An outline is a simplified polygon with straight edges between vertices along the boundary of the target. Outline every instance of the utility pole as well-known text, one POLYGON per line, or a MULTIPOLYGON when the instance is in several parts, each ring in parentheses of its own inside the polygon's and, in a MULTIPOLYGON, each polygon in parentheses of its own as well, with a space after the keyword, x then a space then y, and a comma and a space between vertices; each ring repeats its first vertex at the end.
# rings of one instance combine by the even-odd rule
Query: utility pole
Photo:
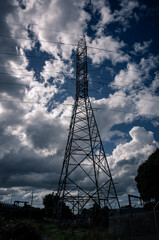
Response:
POLYGON ((31 199, 30 209, 29 213, 29 217, 31 220, 32 214, 32 210, 33 202, 34 194, 34 190, 32 190, 31 199))

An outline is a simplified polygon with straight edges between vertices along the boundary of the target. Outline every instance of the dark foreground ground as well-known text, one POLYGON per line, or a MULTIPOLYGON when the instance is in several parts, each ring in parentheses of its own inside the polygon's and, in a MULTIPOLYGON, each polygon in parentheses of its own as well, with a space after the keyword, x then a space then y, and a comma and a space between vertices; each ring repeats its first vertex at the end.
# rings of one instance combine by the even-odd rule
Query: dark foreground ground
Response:
POLYGON ((158 240, 157 236, 144 234, 137 236, 132 236, 128 237, 124 236, 120 236, 110 229, 105 229, 104 227, 98 226, 81 227, 79 226, 61 226, 61 228, 58 228, 55 224, 46 222, 37 223, 30 220, 26 220, 20 219, 16 220, 6 220, 2 218, 0 220, 0 240, 130 240, 158 240))
POLYGON ((86 228, 77 226, 61 226, 61 228, 58 228, 55 224, 51 223, 36 223, 32 221, 28 220, 24 220, 20 219, 16 220, 6 221, 3 219, 1 219, 0 224, 0 240, 32 240, 85 240, 83 239, 92 240, 116 240, 118 239, 113 231, 104 229, 103 227, 90 226, 86 228))

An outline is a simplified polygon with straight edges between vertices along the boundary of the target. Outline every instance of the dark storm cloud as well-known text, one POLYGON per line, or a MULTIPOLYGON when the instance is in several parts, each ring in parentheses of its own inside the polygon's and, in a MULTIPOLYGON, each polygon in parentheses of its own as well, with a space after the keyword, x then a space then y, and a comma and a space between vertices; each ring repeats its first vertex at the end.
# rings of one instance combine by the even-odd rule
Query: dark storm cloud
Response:
POLYGON ((65 130, 62 126, 58 125, 58 124, 57 120, 49 121, 45 120, 44 118, 40 119, 41 116, 38 117, 36 116, 35 122, 33 118, 32 121, 33 119, 32 123, 28 125, 26 131, 28 138, 30 138, 35 148, 41 148, 39 149, 48 148, 51 144, 53 148, 60 146, 58 145, 64 142, 66 137, 64 134, 65 130), (38 122, 37 120, 38 118, 38 122))
POLYGON ((10 188, 1 188, 0 191, 0 201, 4 201, 4 203, 6 199, 9 199, 10 201, 11 203, 12 201, 13 196, 18 195, 19 192, 18 189, 10 188))
POLYGON ((7 102, 2 102, 3 104, 3 109, 1 114, 0 115, 0 159, 2 155, 3 156, 4 153, 8 152, 12 149, 19 149, 19 146, 21 146, 21 142, 17 135, 13 134, 13 130, 17 130, 19 126, 24 124, 24 109, 19 106, 19 103, 7 102))
POLYGON ((61 162, 59 158, 63 156, 55 157, 53 156, 43 157, 38 154, 36 154, 33 150, 25 148, 22 148, 18 151, 12 150, 2 158, 0 160, 0 187, 23 186, 42 187, 46 185, 46 184, 51 186, 52 185, 58 181, 60 172, 59 173, 59 169, 61 169, 61 162))

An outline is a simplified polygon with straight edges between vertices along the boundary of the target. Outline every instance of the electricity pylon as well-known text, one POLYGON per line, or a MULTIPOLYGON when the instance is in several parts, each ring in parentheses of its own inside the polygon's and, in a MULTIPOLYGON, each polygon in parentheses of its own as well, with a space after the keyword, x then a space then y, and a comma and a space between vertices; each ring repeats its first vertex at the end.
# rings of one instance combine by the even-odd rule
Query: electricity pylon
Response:
POLYGON ((88 94, 87 65, 87 50, 85 38, 84 36, 78 43, 76 55, 76 97, 74 105, 65 152, 63 164, 58 187, 58 195, 61 200, 61 205, 60 212, 62 212, 62 208, 63 202, 70 207, 71 211, 76 215, 79 216, 84 208, 90 208, 96 203, 102 208, 106 206, 109 208, 119 207, 119 203, 112 177, 106 157, 96 121, 88 94))

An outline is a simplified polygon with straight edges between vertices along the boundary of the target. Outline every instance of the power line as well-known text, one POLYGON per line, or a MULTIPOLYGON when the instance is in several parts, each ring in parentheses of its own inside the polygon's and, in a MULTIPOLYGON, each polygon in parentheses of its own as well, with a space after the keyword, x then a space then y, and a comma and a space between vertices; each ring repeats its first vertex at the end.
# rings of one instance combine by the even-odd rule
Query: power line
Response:
POLYGON ((27 84, 20 83, 16 83, 4 82, 0 82, 0 85, 16 85, 23 86, 27 86, 27 84))
MULTIPOLYGON (((157 118, 159 117, 156 113, 156 115, 150 114, 140 114, 139 112, 125 111, 118 109, 105 108, 95 107, 97 108, 93 107, 94 110, 110 111, 117 112, 125 113, 129 113, 135 115, 148 116, 153 117, 157 117, 157 118)), ((12 103, 16 103, 29 104, 27 103, 34 104, 32 103, 42 105, 46 105, 49 103, 42 103, 32 102, 20 101, 16 100, 18 101, 8 100, 1 100, 0 98, 0 102, 4 102, 7 103, 11 102, 12 103)), ((73 106, 73 104, 72 104, 59 104, 59 105, 68 106, 66 105, 73 106)), ((57 105, 51 103, 51 105, 58 106, 58 103, 57 105)))
MULTIPOLYGON (((15 103, 30 104, 34 104, 43 105, 47 105, 48 103, 49 102, 45 103, 41 103, 30 101, 26 101, 12 100, 5 100, 0 98, 0 102, 9 103, 15 103)), ((66 105, 70 106, 73 106, 73 104, 64 104, 66 103, 61 104, 57 103, 59 104, 51 103, 49 103, 53 106, 57 106, 59 105, 62 106, 60 105, 68 106, 66 105)))
MULTIPOLYGON (((0 55, 9 55, 13 56, 11 55, 16 56, 20 56, 25 57, 36 58, 49 59, 50 59, 50 56, 46 57, 42 56, 30 55, 15 53, 9 53, 5 52, 7 53, 0 53, 0 55)), ((52 60, 52 57, 51 58, 52 60)))
MULTIPOLYGON (((95 108, 98 110, 112 111, 126 113, 131 113, 135 115, 140 115, 140 113, 138 112, 125 111, 117 109, 113 109, 99 108, 95 108)), ((141 116, 146 116, 155 117, 159 117, 159 115, 147 114, 141 114, 141 116)))
MULTIPOLYGON (((146 99, 142 97, 137 97, 137 99, 140 99, 146 101, 155 102, 159 102, 159 100, 147 99, 146 99)), ((128 96, 124 96, 119 94, 115 94, 115 96, 118 96, 123 98, 127 98, 129 97, 134 99, 136 97, 134 96, 130 96, 132 95, 128 96)), ((26 86, 26 84, 20 84, 16 83, 18 84, 14 83, 16 84, 10 83, 0 83, 1 85, 5 84, 3 85, 19 85, 26 86)), ((68 89, 73 90, 75 90, 75 88, 70 89, 69 87, 63 87, 62 85, 62 89, 64 89, 68 91, 68 89)), ((89 90, 89 92, 94 92, 100 94, 102 94, 97 91, 93 90, 89 90)), ((108 94, 112 94, 112 95, 114 94, 106 91, 103 91, 105 92, 101 95, 104 95, 104 93, 108 94)), ((35 102, 25 102, 28 103, 37 103, 35 102)), ((72 95, 72 94, 70 91, 69 93, 72 95)), ((157 97, 159 96, 154 96, 157 97)))
MULTIPOLYGON (((37 71, 40 73, 53 73, 51 72, 57 73, 61 73, 65 76, 66 75, 73 75, 76 73, 72 73, 57 71, 45 71, 45 70, 41 72, 40 71, 40 70, 37 71)), ((26 70, 25 68, 21 69, 13 67, 8 67, 0 66, 0 68, 15 69, 22 71, 24 70, 25 72, 26 70)), ((110 78, 104 78, 96 76, 94 76, 93 79, 100 79, 114 81, 114 79, 110 78)), ((108 84, 103 82, 97 81, 95 81, 91 79, 91 82, 94 82, 98 84, 104 85, 108 85, 108 84)), ((122 80, 118 80, 118 82, 126 83, 131 84, 131 82, 127 82, 122 80)), ((113 87, 114 86, 123 87, 116 84, 110 83, 113 87)), ((0 74, 10 74, 10 73, 2 72, 0 72, 0 74)), ((134 86, 134 84, 137 85, 142 84, 140 83, 133 83, 134 86)), ((30 75, 22 75, 25 76, 32 76, 32 72, 30 75)), ((122 76, 118 76, 118 78, 122 78, 122 76)), ((38 72, 36 71, 33 74, 38 72)), ((13 73, 11 73, 11 74, 15 74, 13 73)), ((51 69, 53 68, 48 68, 51 69)), ((72 80, 74 80, 73 78, 72 80)))
MULTIPOLYGON (((0 33, 0 37, 12 38, 13 39, 18 39, 30 41, 34 41, 36 40, 41 42, 45 42, 62 45, 76 46, 77 48, 77 44, 73 43, 68 43, 57 41, 46 40, 40 39, 31 39, 22 37, 9 35, 1 34, 0 33)), ((88 45, 87 48, 96 49, 101 51, 110 52, 118 54, 120 54, 120 52, 113 51, 108 49, 104 49, 91 46, 88 45)), ((130 54, 132 53, 128 52, 129 55, 132 55, 130 54)))
MULTIPOLYGON (((120 70, 124 70, 120 67, 118 67, 107 65, 95 63, 89 62, 87 63, 91 65, 96 65, 100 67, 109 68, 117 69, 120 70)), ((134 72, 145 73, 143 71, 133 70, 123 69, 127 72, 134 72)), ((90 69, 89 71, 91 71, 90 69)), ((94 69, 93 71, 95 71, 94 69)))
MULTIPOLYGON (((116 86, 122 88, 125 86, 130 86, 128 85, 124 85, 123 87, 116 84, 108 83, 101 82, 95 81, 91 79, 90 82, 93 83, 104 85, 109 87, 109 85, 116 86)), ((24 77, 31 77, 29 76, 35 77, 30 74, 31 75, 23 75, 15 74, 11 76, 15 77, 13 76, 17 76, 21 77, 22 76, 24 80, 24 77)), ((29 83, 15 83, 17 85, 26 85, 28 86, 31 82, 29 83)), ((77 80, 74 78, 70 78, 66 77, 66 80, 75 81, 77 80)), ((0 74, 9 75, 10 75, 10 73, 6 73, 0 72, 0 74)), ((6 83, 1 82, 0 84, 13 84, 14 86, 14 83, 6 83)), ((56 80, 63 80, 63 78, 56 78, 56 80)), ((130 84, 129 82, 125 82, 121 81, 124 83, 128 83, 130 84)), ((64 75, 63 75, 64 77, 66 76, 64 75)), ((137 87, 137 84, 136 85, 137 87)), ((140 86, 141 88, 141 85, 140 86)))
MULTIPOLYGON (((130 87, 137 86, 141 87, 141 83, 129 82, 121 80, 118 80, 118 82, 120 82, 124 83, 124 86, 121 86, 112 82, 107 83, 99 81, 96 81, 91 78, 89 82, 92 83, 94 83, 99 84, 103 86, 104 85, 109 87, 114 86, 115 86, 122 89, 123 88, 126 86, 130 86, 131 83, 133 85, 130 87), (126 83, 128 84, 125 84, 126 83)), ((34 78, 35 76, 33 75, 37 73, 35 72, 30 74, 24 75, 23 73, 17 74, 14 73, 0 72, 0 74, 6 75, 10 75, 14 77, 15 76, 21 77, 21 75, 23 80, 26 77, 30 77, 30 76, 34 78)), ((62 73, 63 77, 66 77, 67 80, 75 81, 77 79, 72 78, 68 78, 67 75, 70 76, 70 75, 74 75, 74 73, 62 72, 58 71, 54 71, 54 73, 62 73)), ((105 80, 114 81, 114 79, 108 78, 104 78, 100 77, 98 78, 94 78, 97 79, 101 79, 105 80)), ((40 72, 43 73, 52 73, 52 71, 42 71, 44 72, 40 72)), ((57 80, 63 80, 63 78, 57 78, 56 76, 56 81, 57 80)), ((54 78, 55 78, 54 76, 49 76, 54 78)), ((27 85, 28 85, 28 83, 24 84, 27 85)), ((119 76, 120 78, 122 77, 120 76, 119 76)), ((17 84, 20 85, 20 83, 17 84)), ((19 68, 14 68, 17 69, 19 68)), ((8 84, 10 83, 5 83, 8 84)), ((21 68, 20 70, 22 70, 21 68)), ((26 70, 25 68, 24 70, 26 70)), ((5 84, 4 82, 3 84, 5 84)))
MULTIPOLYGON (((159 102, 159 100, 147 99, 146 99, 142 97, 137 97, 137 99, 140 99, 146 101, 159 102)), ((126 96, 120 95, 115 93, 115 96, 119 96, 125 98, 129 98, 127 97, 134 98, 135 98, 135 96, 131 96, 130 94, 130 96, 126 96)), ((114 95, 112 93, 104 91, 105 92, 101 95, 104 95, 104 93, 110 94, 114 95)), ((100 94, 102 93, 100 93, 96 91, 97 94, 98 93, 100 94)), ((155 97, 159 97, 159 96, 155 96, 155 97)), ((92 91, 93 92, 95 92, 95 91, 92 91)), ((91 92, 91 89, 90 91, 91 92)))
POLYGON ((65 62, 63 61, 70 62, 75 62, 75 60, 61 59, 63 58, 60 59, 48 56, 47 57, 34 55, 21 54, 17 53, 0 53, 0 55, 8 55, 19 56, 33 58, 48 59, 46 60, 50 59, 49 60, 58 61, 62 61, 65 62))
MULTIPOLYGON (((0 72, 0 74, 5 75, 11 75, 13 77, 17 76, 21 77, 22 76, 24 80, 24 77, 34 77, 34 73, 36 73, 36 72, 29 74, 26 75, 22 73, 20 74, 11 73, 5 72, 0 72)), ((73 73, 71 74, 72 73, 68 74, 70 73, 66 74, 63 74, 63 76, 68 76, 66 75, 70 76, 68 75, 73 75, 73 73)), ((60 72, 56 71, 58 72, 54 71, 53 73, 62 73, 60 72)), ((62 80, 62 78, 57 78, 57 80, 61 80, 60 79, 62 80)), ((49 71, 44 71, 41 73, 45 73, 49 71)), ((76 79, 72 79, 70 80, 74 80, 76 79)), ((49 76, 52 77, 54 76, 49 76)), ((50 75, 49 73, 48 75, 50 75)))
MULTIPOLYGON (((90 82, 90 83, 94 83, 99 84, 103 86, 104 85, 109 87, 113 86, 117 86, 119 88, 124 88, 125 86, 129 86, 130 86, 131 83, 133 88, 134 85, 137 86, 141 87, 141 83, 133 83, 120 80, 119 82, 120 82, 124 83, 124 85, 124 86, 119 86, 121 85, 116 84, 109 82, 111 83, 108 83, 97 81, 91 79, 90 82), (129 84, 125 85, 125 83, 127 83, 129 84)), ((15 75, 11 75, 14 77, 15 76, 21 77, 22 76, 24 80, 24 77, 30 77, 30 76, 34 78, 35 77, 31 75, 33 74, 26 74, 28 75, 21 74, 23 75, 17 74, 12 73, 15 75)), ((73 74, 74 73, 63 74, 62 72, 64 78, 65 76, 66 78, 66 80, 76 81, 76 79, 74 78, 69 78, 68 79, 67 74, 68 76, 73 74)), ((0 74, 6 75, 10 75, 10 73, 2 72, 0 72, 0 74)), ((19 85, 28 85, 29 83, 22 84, 20 83, 16 83, 19 85)), ((57 78, 56 76, 56 80, 63 80, 63 78, 57 78)), ((113 79, 105 78, 102 79, 107 80, 112 80, 113 82, 113 79)), ((0 83, 1 84, 11 84, 9 83, 0 83)), ((43 71, 42 73, 47 72, 47 71, 43 71)), ((60 72, 53 72, 56 73, 62 73, 60 72)), ((48 72, 52 72, 50 71, 48 71, 48 72)), ((13 84, 15 83, 10 83, 13 84)))
MULTIPOLYGON (((13 77, 17 76, 21 77, 22 76, 27 77, 31 77, 32 75, 32 74, 25 75, 21 74, 22 75, 17 74, 13 74, 5 72, 0 72, 1 75, 11 75, 13 77)), ((34 77, 35 76, 33 76, 33 77, 34 77)))
MULTIPOLYGON (((16 85, 14 86, 18 85, 21 86, 25 86, 25 87, 29 85, 30 84, 24 83, 14 83, 4 82, 0 82, 0 85, 13 85, 11 86, 16 85)), ((142 97, 138 97, 136 98, 141 99, 145 101, 159 102, 159 101, 151 99, 146 99, 142 97)), ((117 94, 115 94, 115 96, 119 96, 124 98, 131 97, 129 98, 134 98, 134 96, 125 96, 117 94)), ((92 90, 89 90, 89 92, 94 92, 100 94, 96 89, 92 90)), ((114 94, 107 91, 104 91, 103 96, 104 94, 104 93, 109 94, 114 94)), ((76 79, 67 78, 67 80, 75 81, 76 79)), ((59 86, 63 88, 61 89, 65 89, 68 90, 68 86, 67 88, 62 86, 59 86)), ((103 84, 107 86, 109 85, 105 83, 101 83, 103 84)), ((63 80, 59 78, 60 79, 55 79, 58 80, 63 80)), ((99 83, 95 81, 94 81, 92 82, 99 83)), ((72 90, 76 90, 74 89, 76 88, 72 89, 72 90)), ((117 86, 119 85, 114 85, 117 86)), ((159 96, 154 96, 157 97, 159 96)), ((58 84, 57 82, 56 84, 58 84)))
MULTIPOLYGON (((61 71, 49 71, 43 70, 45 71, 40 72, 40 70, 38 70, 39 73, 45 73, 43 72, 47 73, 46 72, 50 73, 54 72, 55 73, 59 73, 71 75, 76 73, 63 72, 61 71)), ((0 68, 4 68, 7 69, 5 68, 10 69, 17 69, 19 72, 19 70, 22 71, 29 71, 25 68, 20 68, 14 67, 4 66, 0 66, 0 68)), ((36 74, 37 70, 34 71, 36 74)), ((46 68, 49 69, 53 69, 51 68, 46 68)))
MULTIPOLYGON (((120 86, 116 84, 110 82, 108 83, 97 81, 92 80, 92 77, 90 81, 91 82, 103 85, 105 85, 109 87, 109 85, 112 86, 116 86, 121 88, 125 86, 130 86, 130 84, 133 84, 134 87, 134 85, 137 86, 139 85, 141 88, 141 83, 127 82, 122 80, 118 80, 118 82, 127 83, 129 84, 125 85, 124 83, 124 86, 120 86)), ((106 78, 94 78, 97 79, 101 79, 105 80, 114 81, 114 79, 106 78)), ((121 79, 121 76, 120 77, 121 79)))
POLYGON ((37 102, 29 102, 16 100, 4 100, 0 98, 0 102, 11 103, 9 102, 14 103, 22 103, 26 104, 31 103, 32 104, 37 102))
MULTIPOLYGON (((48 57, 41 56, 31 55, 24 54, 14 53, 0 53, 0 55, 8 55, 19 56, 31 58, 35 58, 44 59, 56 61, 69 62, 75 63, 77 61, 73 60, 63 59, 59 59, 52 57, 48 56, 48 57)), ((88 62, 88 65, 95 65, 106 68, 110 68, 119 70, 123 70, 121 67, 117 67, 108 65, 100 64, 96 63, 88 62)), ((130 72, 137 72, 145 74, 144 73, 143 71, 132 70, 124 69, 125 70, 123 71, 130 72)), ((98 69, 88 69, 88 72, 94 71, 98 71, 98 69)))
MULTIPOLYGON (((57 73, 61 73, 65 75, 67 74, 70 75, 75 75, 75 73, 64 72, 60 71, 45 71, 45 70, 40 72, 40 70, 38 70, 38 72, 41 73, 53 73, 51 72, 57 73)), ((11 69, 17 69, 19 72, 19 70, 22 71, 29 71, 25 68, 20 68, 14 67, 4 66, 0 66, 0 68, 11 69)), ((104 78, 96 76, 92 77, 98 79, 108 80, 112 81, 114 79, 110 78, 104 78)), ((38 73, 37 72, 37 70, 34 70, 34 73, 38 73)), ((6 73, 7 74, 9 73, 4 72, 4 75, 6 73)), ((49 69, 53 69, 51 68, 46 68, 49 69)), ((122 77, 120 76, 119 76, 120 78, 122 77)), ((15 73, 10 73, 13 74, 15 73)), ((30 75, 32 75, 31 73, 30 75)), ((99 81, 98 83, 100 83, 99 81)), ((105 84, 104 82, 103 84, 105 84)), ((101 83, 102 85, 102 82, 101 83)))
POLYGON ((47 40, 39 39, 30 39, 22 37, 9 35, 1 34, 0 33, 0 37, 4 37, 8 38, 17 39, 30 41, 34 41, 37 40, 41 42, 46 42, 56 44, 62 45, 77 46, 77 44, 73 43, 67 43, 56 41, 47 40))
MULTIPOLYGON (((103 51, 113 53, 115 53, 120 54, 118 52, 106 49, 104 49, 100 48, 87 45, 87 48, 100 50, 100 52, 103 51)), ((99 53, 99 52, 98 51, 98 53, 99 53)))
MULTIPOLYGON (((18 24, 10 23, 7 22, 8 25, 19 26, 23 27, 21 28, 24 29, 28 30, 30 28, 28 27, 36 26, 36 28, 46 31, 60 33, 64 33, 73 35, 82 36, 84 35, 82 34, 81 34, 65 31, 61 31, 45 28, 41 27, 37 24, 35 23, 31 23, 26 26, 22 24, 18 24)), ((1 20, 0 23, 6 23, 6 22, 1 20)))
MULTIPOLYGON (((26 26, 21 24, 7 23, 9 25, 17 26, 21 26, 22 28, 23 29, 28 30, 30 29, 28 28, 33 26, 39 29, 46 31, 60 33, 64 33, 73 35, 82 36, 84 35, 82 34, 81 34, 65 31, 61 31, 45 28, 41 27, 37 24, 35 23, 31 23, 26 26)), ((119 54, 121 53, 111 50, 102 48, 91 46, 88 45, 87 48, 99 50, 99 52, 98 53, 94 53, 94 55, 100 53, 102 51, 115 53, 119 54)), ((126 51, 128 54, 134 57, 138 57, 133 55, 135 54, 130 52, 131 51, 126 51)), ((131 47, 133 46, 127 43, 125 44, 131 47)), ((6 23, 6 22, 1 20, 0 23, 6 23)), ((143 56, 143 54, 138 54, 138 56, 143 56)), ((125 47, 124 45, 123 47, 125 47)))
MULTIPOLYGON (((5 75, 11 75, 12 77, 17 76, 22 77, 20 76, 25 77, 32 77, 30 76, 34 77, 35 76, 31 76, 33 75, 31 74, 24 75, 23 73, 19 74, 11 73, 4 72, 0 72, 0 74, 5 75)), ((61 77, 60 79, 62 79, 61 77)), ((43 72, 42 71, 42 73, 43 73, 43 72)), ((57 73, 57 72, 56 71, 56 73, 57 73)), ((60 72, 59 71, 59 73, 60 73, 60 72)), ((34 75, 34 72, 33 74, 34 75)), ((68 73, 68 75, 69 75, 69 74, 68 73)), ((75 79, 74 78, 74 80, 75 80, 75 79)))
MULTIPOLYGON (((120 54, 122 53, 114 51, 113 50, 105 49, 97 47, 89 46, 90 45, 86 46, 91 49, 95 49, 99 51, 97 53, 93 53, 93 55, 95 55, 101 52, 102 51, 113 53, 120 54)), ((143 56, 143 54, 139 54, 138 52, 138 55, 135 51, 135 55, 132 51, 122 50, 121 50, 119 51, 123 51, 130 55, 132 57, 133 55, 134 58, 143 56)), ((133 46, 127 43, 125 44, 128 45, 131 47, 133 46)), ((124 45, 123 47, 125 47, 124 45)))

